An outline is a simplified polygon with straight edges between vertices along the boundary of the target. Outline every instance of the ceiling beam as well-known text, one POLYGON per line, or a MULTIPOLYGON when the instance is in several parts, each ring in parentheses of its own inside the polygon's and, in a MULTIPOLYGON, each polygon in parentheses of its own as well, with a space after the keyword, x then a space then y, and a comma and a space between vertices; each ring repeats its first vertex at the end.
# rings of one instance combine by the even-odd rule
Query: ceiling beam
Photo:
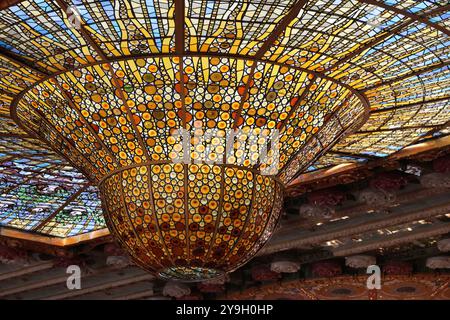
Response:
POLYGON ((184 59, 183 59, 185 51, 185 5, 184 0, 176 0, 175 3, 175 54, 179 57, 178 66, 178 80, 181 88, 179 93, 180 95, 182 116, 181 114, 182 127, 187 130, 188 125, 187 122, 187 116, 185 96, 185 87, 186 85, 184 77, 184 59))
POLYGON ((181 61, 185 51, 185 0, 175 0, 175 17, 174 15, 175 23, 175 52, 180 58, 181 61))
MULTIPOLYGON (((103 61, 107 61, 108 59, 107 55, 105 54, 96 42, 90 35, 88 31, 85 29, 85 25, 84 21, 80 21, 80 26, 79 30, 77 30, 85 41, 90 45, 101 59, 103 61)), ((65 14, 67 14, 69 6, 65 1, 66 0, 53 0, 61 9, 64 13, 65 14)))
POLYGON ((415 240, 438 236, 450 232, 450 223, 446 222, 436 222, 429 226, 414 230, 414 232, 403 232, 376 238, 349 245, 336 248, 332 250, 334 256, 347 256, 375 250, 385 247, 390 247, 407 243, 411 243, 415 240))
POLYGON ((35 282, 28 284, 20 285, 15 287, 9 288, 3 288, 0 292, 0 298, 3 298, 9 296, 18 294, 23 292, 28 291, 34 290, 50 286, 66 282, 68 277, 67 275, 63 275, 55 278, 47 279, 35 282))
MULTIPOLYGON (((405 250, 399 251, 396 250, 392 252, 388 250, 383 252, 383 258, 385 261, 394 260, 399 260, 404 261, 422 259, 429 257, 440 255, 442 252, 437 248, 436 244, 427 243, 422 246, 420 242, 415 244, 414 241, 410 244, 414 246, 413 247, 405 250)), ((426 240, 426 238, 422 238, 421 240, 426 240)))
MULTIPOLYGON (((450 126, 450 120, 446 122, 446 123, 435 126, 424 134, 424 136, 428 136, 432 135, 440 130, 444 129, 450 126)), ((404 149, 402 149, 398 151, 393 153, 391 156, 391 157, 395 157, 397 153, 398 153, 404 149)), ((412 147, 415 145, 413 144, 409 145, 412 147)), ((418 139, 415 141, 420 140, 422 139, 418 139)), ((417 111, 416 114, 418 113, 417 111)))
POLYGON ((354 154, 349 152, 337 151, 331 150, 333 151, 329 151, 328 154, 331 154, 339 156, 345 156, 350 157, 363 159, 370 160, 377 160, 381 158, 379 157, 369 155, 359 154, 354 154))
MULTIPOLYGON (((38 290, 42 290, 46 291, 46 288, 67 282, 68 276, 66 272, 66 268, 62 267, 54 267, 48 270, 49 274, 45 274, 46 278, 41 275, 35 277, 38 279, 31 278, 29 282, 20 284, 16 286, 4 289, 0 291, 0 297, 6 297, 10 296, 38 290)), ((88 272, 82 273, 82 284, 95 277, 96 276, 101 276, 110 272, 117 272, 117 270, 122 268, 107 266, 102 268, 92 269, 88 272)), ((74 291, 82 291, 80 290, 71 290, 74 291)), ((55 261, 51 261, 52 265, 55 261)), ((70 290, 66 288, 67 291, 72 291, 70 290)))
POLYGON ((428 132, 427 131, 427 135, 432 135, 439 131, 447 128, 450 127, 450 120, 449 120, 443 124, 437 126, 436 125, 434 129, 428 132))
POLYGON ((0 281, 8 280, 14 278, 21 277, 26 275, 27 276, 34 273, 50 269, 54 266, 52 261, 47 261, 45 262, 41 262, 12 271, 4 273, 0 273, 0 281))
POLYGON ((131 293, 126 294, 119 297, 114 298, 113 300, 134 300, 146 298, 154 296, 154 290, 152 289, 147 289, 147 290, 131 293))
POLYGON ((301 248, 307 246, 320 244, 335 239, 357 235, 362 233, 392 226, 399 225, 440 215, 447 214, 450 210, 450 203, 446 203, 429 207, 430 206, 423 199, 416 207, 420 208, 413 211, 403 212, 396 207, 392 209, 392 212, 388 214, 379 213, 375 215, 363 216, 326 225, 318 231, 306 231, 300 232, 296 229, 289 232, 278 232, 279 236, 272 238, 268 244, 257 254, 260 255, 265 255, 288 250, 301 248))
MULTIPOLYGON (((389 203, 372 205, 364 203, 359 203, 351 206, 347 206, 344 208, 336 208, 336 217, 347 217, 350 219, 360 217, 367 214, 385 210, 410 203, 421 201, 425 201, 433 197, 442 196, 450 191, 446 188, 430 188, 426 189, 415 190, 398 194, 393 202, 389 203)), ((306 228, 305 227, 305 222, 301 219, 294 219, 289 217, 286 221, 281 221, 281 228, 274 235, 280 234, 280 237, 283 233, 306 228)), ((344 223, 343 221, 324 221, 324 228, 326 223, 330 225, 344 223)))
POLYGON ((299 0, 294 4, 290 10, 280 21, 275 27, 255 54, 254 57, 257 59, 261 59, 264 55, 278 39, 281 34, 286 31, 286 29, 289 25, 298 15, 305 5, 307 4, 308 0, 299 0))

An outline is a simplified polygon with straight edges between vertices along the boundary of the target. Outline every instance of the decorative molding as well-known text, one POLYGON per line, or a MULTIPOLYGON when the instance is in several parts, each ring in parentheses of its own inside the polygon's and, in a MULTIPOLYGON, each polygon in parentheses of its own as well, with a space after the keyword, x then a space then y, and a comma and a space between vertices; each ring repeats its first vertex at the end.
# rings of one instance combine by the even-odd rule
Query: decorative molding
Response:
MULTIPOLYGON (((448 189, 442 188, 435 188, 429 189, 416 190, 399 194, 395 196, 395 201, 389 205, 400 205, 408 203, 413 201, 417 201, 423 199, 429 199, 430 197, 442 194, 449 192, 448 189)), ((371 205, 363 203, 348 207, 342 208, 336 208, 336 216, 342 217, 346 216, 350 218, 360 216, 366 214, 371 211, 379 211, 380 207, 380 204, 371 205)), ((288 219, 289 220, 282 221, 282 227, 277 232, 278 235, 289 230, 295 229, 302 228, 309 225, 309 223, 305 223, 304 220, 297 221, 293 221, 288 219)), ((381 208, 384 209, 388 206, 381 208)))
POLYGON ((343 247, 332 250, 335 256, 344 256, 356 254, 369 251, 376 250, 383 247, 390 247, 401 244, 413 242, 415 240, 431 237, 444 234, 450 232, 450 223, 434 223, 431 227, 427 227, 420 230, 415 230, 415 232, 402 233, 396 234, 374 239, 353 245, 343 247))
POLYGON ((426 266, 431 269, 450 269, 450 256, 438 256, 436 257, 431 257, 426 260, 426 266))
POLYGON ((351 256, 345 257, 345 265, 349 267, 357 269, 360 268, 366 268, 371 265, 376 265, 376 258, 375 256, 365 255, 354 255, 356 256, 351 256))
MULTIPOLYGON (((402 212, 395 214, 382 214, 376 215, 361 221, 347 221, 334 226, 330 226, 321 231, 304 233, 300 233, 296 230, 293 230, 289 233, 283 232, 283 237, 292 238, 292 234, 296 234, 295 240, 282 240, 269 242, 258 254, 259 256, 292 249, 301 248, 307 245, 319 244, 329 240, 360 234, 368 231, 375 230, 389 226, 398 225, 439 215, 450 213, 450 203, 445 204, 432 207, 425 210, 421 209, 407 213, 402 212)), ((450 224, 430 232, 432 235, 443 234, 450 231, 450 224)), ((411 234, 412 240, 429 237, 423 232, 418 231, 411 234)), ((364 251, 359 250, 354 252, 353 251, 341 253, 344 256, 350 255, 364 251)), ((374 244, 375 250, 386 245, 381 243, 382 239, 380 239, 379 245, 374 244)), ((372 247, 365 250, 366 251, 372 250, 372 247)))
MULTIPOLYGON (((240 291, 228 292, 224 295, 219 297, 219 299, 233 300, 259 300, 264 299, 275 300, 279 299, 300 300, 316 300, 320 299, 337 300, 366 300, 370 299, 369 291, 366 285, 368 275, 352 276, 347 275, 338 277, 330 278, 303 279, 248 288, 240 291)), ((429 273, 427 274, 421 274, 397 276, 392 276, 386 275, 382 276, 382 288, 377 293, 378 300, 405 299, 448 299, 450 275, 429 273), (413 288, 411 292, 403 292, 403 287, 408 287, 413 288)))
MULTIPOLYGON (((71 246, 89 241, 103 237, 109 236, 109 230, 106 228, 75 236, 63 238, 54 237, 31 233, 19 230, 6 227, 0 227, 0 242, 3 238, 6 242, 8 238, 12 238, 19 242, 24 241, 29 242, 34 242, 43 245, 47 245, 57 247, 66 247, 71 246)), ((22 246, 28 246, 24 242, 22 246)))

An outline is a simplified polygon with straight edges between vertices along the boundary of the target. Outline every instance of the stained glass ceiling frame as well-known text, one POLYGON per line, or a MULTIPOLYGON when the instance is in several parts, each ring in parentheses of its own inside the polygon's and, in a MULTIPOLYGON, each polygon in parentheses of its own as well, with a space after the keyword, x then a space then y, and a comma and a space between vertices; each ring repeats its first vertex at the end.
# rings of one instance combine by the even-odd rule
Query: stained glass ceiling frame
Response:
MULTIPOLYGON (((431 19, 450 10, 450 4, 440 6, 438 1, 430 2, 437 7, 431 10, 404 9, 405 5, 394 5, 395 1, 358 0, 359 3, 374 5, 404 17, 395 27, 386 29, 380 32, 369 41, 361 44, 356 50, 341 57, 336 61, 320 71, 301 67, 295 67, 299 70, 307 72, 315 77, 336 81, 362 99, 365 103, 370 104, 365 96, 376 90, 399 82, 417 77, 421 82, 420 75, 449 66, 449 60, 442 60, 424 67, 401 74, 387 80, 380 79, 373 84, 361 89, 355 89, 352 85, 333 78, 334 74, 338 74, 343 66, 357 67, 364 71, 365 67, 356 65, 354 60, 378 44, 383 42, 395 35, 401 37, 408 27, 418 23, 423 24, 449 37, 450 31, 445 26, 433 21, 431 19)), ((95 60, 82 66, 104 63, 109 64, 126 59, 141 58, 151 56, 204 56, 243 58, 259 62, 267 62, 265 55, 274 43, 281 39, 285 30, 305 7, 315 1, 300 0, 296 2, 285 16, 276 25, 253 55, 241 56, 229 53, 193 52, 186 50, 185 5, 185 1, 175 0, 174 25, 175 52, 169 53, 133 54, 121 57, 107 56, 90 32, 90 26, 82 20, 80 34, 82 40, 96 56, 95 60)), ((53 77, 68 71, 64 69, 54 72, 50 72, 35 64, 32 59, 20 56, 0 46, 0 56, 14 64, 21 67, 38 76, 40 83, 44 79, 53 77)), ((378 129, 365 130, 361 129, 355 136, 397 131, 401 132, 407 129, 416 130, 423 129, 426 136, 448 126, 448 122, 432 125, 407 125, 408 121, 398 127, 383 128, 382 122, 378 129)), ((415 106, 421 106, 417 110, 418 114, 423 105, 449 101, 449 94, 425 100, 425 93, 423 99, 409 104, 396 104, 392 106, 372 109, 370 115, 382 114, 390 111, 407 110, 415 106)), ((356 159, 376 159, 380 156, 354 152, 343 142, 337 147, 333 148, 331 152, 338 155, 352 157, 356 159)), ((20 138, 33 137, 26 133, 15 133, 1 132, 0 137, 15 137, 20 138)), ((67 12, 68 4, 63 0, 54 0, 63 12, 67 12)), ((0 1, 0 8, 6 8, 21 1, 0 1)), ((400 149, 386 156, 394 158, 402 155, 402 150, 400 149)), ((0 88, 0 95, 11 97, 11 93, 0 88)), ((119 82, 112 71, 111 76, 115 85, 119 82)), ((287 66, 286 62, 271 61, 271 63, 287 66)), ((421 138, 419 136, 406 144, 413 144, 421 138)), ((69 97, 65 96, 68 104, 74 104, 69 97)), ((360 138, 353 139, 350 135, 350 145, 360 138)), ((239 114, 243 111, 243 98, 239 110, 239 114)), ((296 112, 294 108, 289 114, 288 118, 296 112)), ((144 144, 142 137, 138 137, 139 143, 144 144)), ((386 124, 394 115, 386 117, 386 124)), ((184 59, 180 59, 180 71, 184 59)), ((250 72, 252 78, 255 67, 250 72)), ((183 88, 186 84, 182 80, 181 84, 183 88)), ((247 85, 244 90, 248 92, 249 86, 247 85)), ((98 138, 96 143, 103 144, 98 138)), ((16 115, 12 114, 12 118, 16 120, 16 115)), ((115 87, 121 92, 120 86, 115 87)), ((1 117, 9 117, 2 114, 1 117)))

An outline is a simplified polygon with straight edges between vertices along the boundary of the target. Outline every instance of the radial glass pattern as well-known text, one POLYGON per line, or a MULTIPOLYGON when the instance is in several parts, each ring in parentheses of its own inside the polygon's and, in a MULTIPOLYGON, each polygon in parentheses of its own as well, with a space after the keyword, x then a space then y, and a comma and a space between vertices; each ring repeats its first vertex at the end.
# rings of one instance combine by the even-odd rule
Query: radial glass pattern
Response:
MULTIPOLYGON (((140 266, 162 277, 193 280, 216 277, 247 262, 267 240, 274 229, 280 213, 283 186, 293 181, 302 172, 345 162, 359 162, 368 158, 384 157, 444 127, 448 120, 449 54, 448 8, 439 1, 379 1, 285 0, 281 1, 129 0, 51 0, 24 1, 0 11, 2 34, 0 41, 0 104, 1 131, 14 136, 26 135, 39 138, 84 174, 91 184, 99 186, 105 219, 114 236, 140 266), (190 139, 176 134, 180 128, 190 134, 190 139), (230 141, 230 132, 240 134, 230 141), (333 147, 333 152, 316 161, 333 147)), ((45 198, 53 213, 41 212, 24 220, 12 219, 11 223, 49 234, 68 235, 99 227, 98 212, 81 209, 91 203, 97 207, 97 196, 92 186, 81 181, 59 191, 54 203, 45 198), (79 211, 81 220, 71 219, 73 227, 61 228, 61 223, 70 225, 65 215, 76 216, 79 211)))
POLYGON ((366 114, 363 102, 347 88, 329 79, 322 79, 308 72, 272 63, 233 58, 194 56, 190 57, 151 57, 119 60, 106 64, 98 64, 59 74, 30 87, 17 102, 16 110, 19 121, 38 133, 99 185, 108 226, 124 248, 128 250, 137 264, 161 277, 192 281, 216 277, 233 270, 250 259, 267 240, 275 228, 281 209, 283 184, 291 179, 301 166, 306 166, 345 132, 361 124, 366 114), (259 156, 270 142, 264 139, 252 139, 255 135, 279 129, 278 141, 269 146, 271 158, 265 162, 259 156), (186 146, 174 133, 181 127, 194 134, 188 146, 189 162, 177 163, 183 156, 186 146), (226 152, 230 139, 226 132, 242 131, 231 145, 231 152, 226 152), (272 172, 261 173, 272 166, 272 172))
POLYGON ((247 168, 204 164, 155 164, 124 169, 106 178, 100 185, 109 224, 119 236, 124 246, 128 248, 139 265, 166 278, 176 278, 187 281, 216 277, 245 263, 266 241, 273 231, 279 216, 282 203, 282 185, 271 177, 261 175, 247 168))

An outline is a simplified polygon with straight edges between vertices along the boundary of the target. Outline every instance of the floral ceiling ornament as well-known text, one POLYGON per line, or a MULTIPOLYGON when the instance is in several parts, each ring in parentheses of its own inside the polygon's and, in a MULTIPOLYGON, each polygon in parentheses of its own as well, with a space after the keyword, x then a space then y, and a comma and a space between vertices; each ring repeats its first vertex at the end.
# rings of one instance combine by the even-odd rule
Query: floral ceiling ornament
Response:
POLYGON ((376 257, 367 255, 357 255, 353 256, 350 256, 345 258, 345 262, 346 266, 357 269, 364 268, 366 268, 371 265, 376 265, 376 257))
POLYGON ((221 277, 216 278, 200 282, 197 284, 197 288, 203 293, 219 293, 225 291, 225 284, 230 281, 230 277, 229 274, 226 274, 221 277))
POLYGON ((203 300, 203 296, 202 293, 198 292, 195 292, 175 299, 180 300, 192 301, 199 300, 203 300))
POLYGON ((341 204, 346 198, 345 193, 335 188, 327 189, 318 190, 311 192, 307 194, 307 200, 309 204, 321 206, 337 206, 341 204))
POLYGON ((321 206, 309 204, 302 204, 299 209, 299 215, 303 218, 308 219, 310 223, 319 222, 325 220, 323 219, 327 220, 331 219, 336 216, 335 215, 336 210, 332 207, 326 206, 321 206))
POLYGON ((357 197, 360 201, 364 202, 370 206, 375 206, 383 208, 388 207, 395 202, 396 198, 396 191, 400 190, 406 186, 408 182, 408 180, 402 173, 394 171, 384 172, 378 174, 369 180, 369 188, 362 190, 358 192, 357 197))
POLYGON ((443 239, 438 241, 437 243, 437 247, 439 251, 444 252, 449 252, 450 250, 450 238, 446 238, 448 239, 443 239))
POLYGON ((300 264, 296 262, 284 260, 278 260, 280 261, 275 261, 271 263, 270 268, 270 270, 275 272, 278 273, 295 273, 299 271, 300 269, 300 264))
POLYGON ((121 248, 115 244, 113 243, 107 243, 106 245, 105 243, 103 250, 106 255, 111 256, 122 256, 126 254, 126 252, 121 248))
POLYGON ((200 282, 202 283, 210 285, 223 285, 228 282, 230 281, 230 275, 228 274, 226 274, 221 277, 219 277, 212 279, 207 280, 200 282))
POLYGON ((395 193, 373 188, 369 188, 361 190, 357 194, 357 199, 362 202, 370 206, 375 206, 383 208, 388 206, 395 202, 396 197, 395 193))
POLYGON ((422 186, 426 188, 450 188, 450 155, 448 154, 443 156, 442 156, 433 160, 432 165, 434 172, 422 175, 419 179, 422 186))
POLYGON ((131 260, 125 251, 113 243, 107 243, 104 247, 104 253, 107 255, 106 260, 106 265, 111 266, 121 267, 125 267, 133 264, 131 260))
POLYGON ((438 257, 433 257, 427 258, 426 262, 426 266, 431 269, 450 269, 450 256, 436 256, 438 257))

